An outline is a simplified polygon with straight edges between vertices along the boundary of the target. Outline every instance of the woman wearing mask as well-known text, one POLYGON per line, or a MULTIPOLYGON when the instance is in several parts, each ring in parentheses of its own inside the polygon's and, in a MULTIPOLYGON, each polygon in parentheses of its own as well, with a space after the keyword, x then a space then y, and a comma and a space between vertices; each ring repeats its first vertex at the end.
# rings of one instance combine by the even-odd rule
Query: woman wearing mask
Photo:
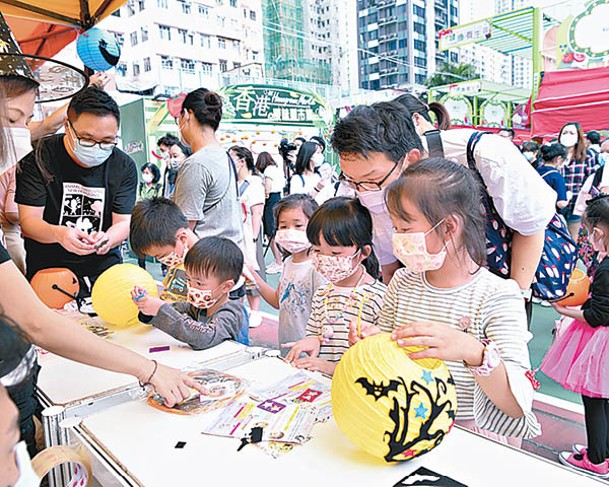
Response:
POLYGON ((568 225, 569 231, 573 238, 577 240, 582 216, 574 214, 574 209, 575 203, 583 185, 587 178, 596 171, 594 155, 587 152, 584 134, 579 123, 574 122, 566 124, 562 127, 559 133, 559 143, 566 147, 568 151, 567 162, 560 170, 565 180, 567 191, 573 195, 563 213, 568 225))
POLYGON ((317 154, 318 144, 314 142, 305 142, 300 149, 296 161, 294 173, 290 179, 289 184, 289 194, 308 194, 319 202, 317 198, 322 190, 330 179, 330 174, 320 175, 315 169, 315 154, 317 154))
POLYGON ((530 164, 536 169, 541 162, 539 154, 540 147, 538 143, 534 141, 523 142, 521 149, 522 153, 530 164))
MULTIPOLYGON (((162 196, 162 185, 159 181, 161 177, 159 167, 151 163, 147 163, 141 166, 141 181, 138 188, 138 201, 146 199, 150 199, 162 196)), ((138 258, 138 266, 144 269, 146 268, 146 258, 138 258)))
POLYGON ((168 165, 165 174, 163 188, 164 186, 164 196, 170 198, 173 194, 175 190, 175 184, 177 177, 178 171, 184 161, 192 154, 192 150, 184 144, 178 141, 169 148, 167 152, 168 154, 168 165))

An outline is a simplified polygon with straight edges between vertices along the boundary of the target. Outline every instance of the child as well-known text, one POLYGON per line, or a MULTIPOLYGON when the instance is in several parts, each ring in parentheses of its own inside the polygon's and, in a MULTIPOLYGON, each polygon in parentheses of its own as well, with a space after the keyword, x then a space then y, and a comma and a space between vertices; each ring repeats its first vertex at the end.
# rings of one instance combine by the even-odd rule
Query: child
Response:
POLYGON ((288 256, 284 262, 278 288, 274 289, 263 281, 258 274, 249 269, 247 277, 255 283, 263 298, 272 306, 279 309, 279 321, 278 334, 280 348, 283 354, 288 353, 284 349, 294 342, 304 338, 307 322, 311 312, 311 305, 313 294, 325 280, 314 269, 310 254, 311 245, 307 238, 306 229, 309 220, 318 206, 311 196, 303 194, 294 194, 284 198, 277 203, 274 210, 277 227, 275 242, 288 256))
MULTIPOLYGON (((502 441, 517 444, 522 440, 507 437, 529 438, 540 434, 540 427, 531 409, 534 391, 527 344, 531 336, 528 331, 524 303, 516 282, 495 276, 483 266, 486 262, 484 231, 485 221, 479 200, 480 188, 470 168, 439 158, 434 158, 418 162, 407 168, 403 176, 388 186, 386 197, 387 207, 396 232, 392 239, 393 252, 405 267, 396 272, 388 287, 379 322, 382 331, 390 333, 399 346, 420 346, 425 348, 409 355, 411 359, 431 357, 445 360, 455 382, 459 406, 456 419, 466 426, 502 441)), ((362 327, 361 337, 374 333, 362 327)))
POLYGON ((239 302, 229 300, 229 293, 243 270, 243 254, 236 244, 227 239, 216 237, 205 237, 194 244, 187 254, 184 262, 188 284, 188 302, 168 303, 159 298, 149 296, 136 286, 132 292, 132 296, 140 312, 140 321, 151 324, 177 339, 186 343, 196 350, 200 350, 210 348, 226 340, 237 340, 244 326, 244 308, 239 302))
POLYGON ((537 172, 541 175, 544 180, 557 194, 556 209, 561 210, 567 206, 571 197, 567 192, 565 180, 562 174, 559 172, 566 162, 568 153, 566 148, 560 144, 543 145, 540 149, 542 161, 536 168, 537 172))
POLYGON ((378 263, 372 249, 372 221, 369 211, 354 199, 341 197, 328 200, 315 212, 307 227, 307 236, 312 245, 314 268, 330 282, 319 288, 313 297, 312 308, 306 331, 307 337, 295 343, 286 358, 297 367, 316 370, 332 376, 338 361, 349 346, 349 329, 352 323, 358 328, 365 324, 376 326, 387 287, 378 280, 378 263), (308 353, 309 357, 299 358, 302 352, 308 353))
POLYGON ((609 244, 609 195, 602 194, 588 201, 583 221, 589 233, 590 242, 595 251, 604 256, 595 271, 589 299, 579 309, 567 308, 558 304, 551 304, 560 314, 576 319, 563 334, 558 337, 543 359, 541 369, 544 373, 567 389, 581 394, 584 407, 588 446, 575 445, 573 452, 560 452, 559 457, 560 462, 577 470, 603 478, 609 478, 609 352, 609 270, 609 260, 606 255, 609 244))

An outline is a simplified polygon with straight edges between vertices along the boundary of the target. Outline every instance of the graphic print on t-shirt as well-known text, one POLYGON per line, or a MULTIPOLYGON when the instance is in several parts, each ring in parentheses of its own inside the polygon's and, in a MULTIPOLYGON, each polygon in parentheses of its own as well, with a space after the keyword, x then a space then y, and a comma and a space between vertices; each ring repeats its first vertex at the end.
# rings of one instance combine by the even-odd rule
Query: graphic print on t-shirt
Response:
POLYGON ((59 224, 65 226, 78 229, 88 233, 101 231, 103 227, 103 217, 105 198, 105 188, 95 188, 87 187, 77 183, 73 183, 63 182, 63 196, 59 224))

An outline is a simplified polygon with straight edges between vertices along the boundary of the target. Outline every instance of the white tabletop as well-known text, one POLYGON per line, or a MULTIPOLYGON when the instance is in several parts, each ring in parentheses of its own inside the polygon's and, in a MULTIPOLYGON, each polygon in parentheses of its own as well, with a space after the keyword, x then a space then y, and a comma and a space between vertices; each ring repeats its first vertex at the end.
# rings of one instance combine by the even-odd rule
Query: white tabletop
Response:
MULTIPOLYGON (((211 485, 266 487, 270 485, 310 486, 384 486, 391 487, 407 475, 421 466, 452 478, 471 487, 480 486, 550 485, 575 487, 584 486, 600 486, 598 482, 557 465, 458 428, 453 428, 441 445, 429 453, 410 462, 390 464, 372 457, 357 448, 342 434, 333 420, 315 426, 309 442, 274 460, 252 444, 237 453, 238 440, 200 434, 202 417, 172 415, 151 408, 142 401, 132 401, 85 418, 82 424, 85 433, 130 474, 133 481, 145 486, 201 485, 212 479, 211 485), (183 449, 174 448, 178 441, 187 442, 183 449)), ((265 358, 231 369, 230 373, 258 383, 277 381, 293 370, 279 359, 265 358)))
MULTIPOLYGON (((39 354, 41 369, 38 381, 38 388, 51 404, 68 405, 89 398, 99 396, 118 389, 133 385, 137 382, 133 376, 109 371, 86 365, 49 353, 39 354)), ((148 358, 155 359, 160 363, 178 368, 186 368, 202 362, 219 358, 228 354, 244 350, 244 346, 235 342, 227 341, 211 349, 200 351, 194 351, 187 345, 159 330, 150 326, 138 325, 126 328, 117 328, 107 325, 108 329, 114 332, 104 340, 133 350, 148 358), (150 353, 150 347, 169 346, 170 350, 150 353)))

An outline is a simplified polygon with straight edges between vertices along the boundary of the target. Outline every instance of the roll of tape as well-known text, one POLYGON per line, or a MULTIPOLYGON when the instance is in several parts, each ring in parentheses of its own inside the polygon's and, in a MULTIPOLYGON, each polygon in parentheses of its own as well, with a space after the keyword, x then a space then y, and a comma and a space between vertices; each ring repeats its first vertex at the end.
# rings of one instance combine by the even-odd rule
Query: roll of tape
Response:
POLYGON ((74 474, 67 484, 67 487, 84 487, 89 484, 89 479, 92 477, 89 457, 84 448, 80 447, 76 448, 69 446, 53 446, 42 451, 36 455, 32 461, 32 466, 37 475, 42 478, 50 471, 54 468, 65 463, 70 463, 74 464, 74 474))

